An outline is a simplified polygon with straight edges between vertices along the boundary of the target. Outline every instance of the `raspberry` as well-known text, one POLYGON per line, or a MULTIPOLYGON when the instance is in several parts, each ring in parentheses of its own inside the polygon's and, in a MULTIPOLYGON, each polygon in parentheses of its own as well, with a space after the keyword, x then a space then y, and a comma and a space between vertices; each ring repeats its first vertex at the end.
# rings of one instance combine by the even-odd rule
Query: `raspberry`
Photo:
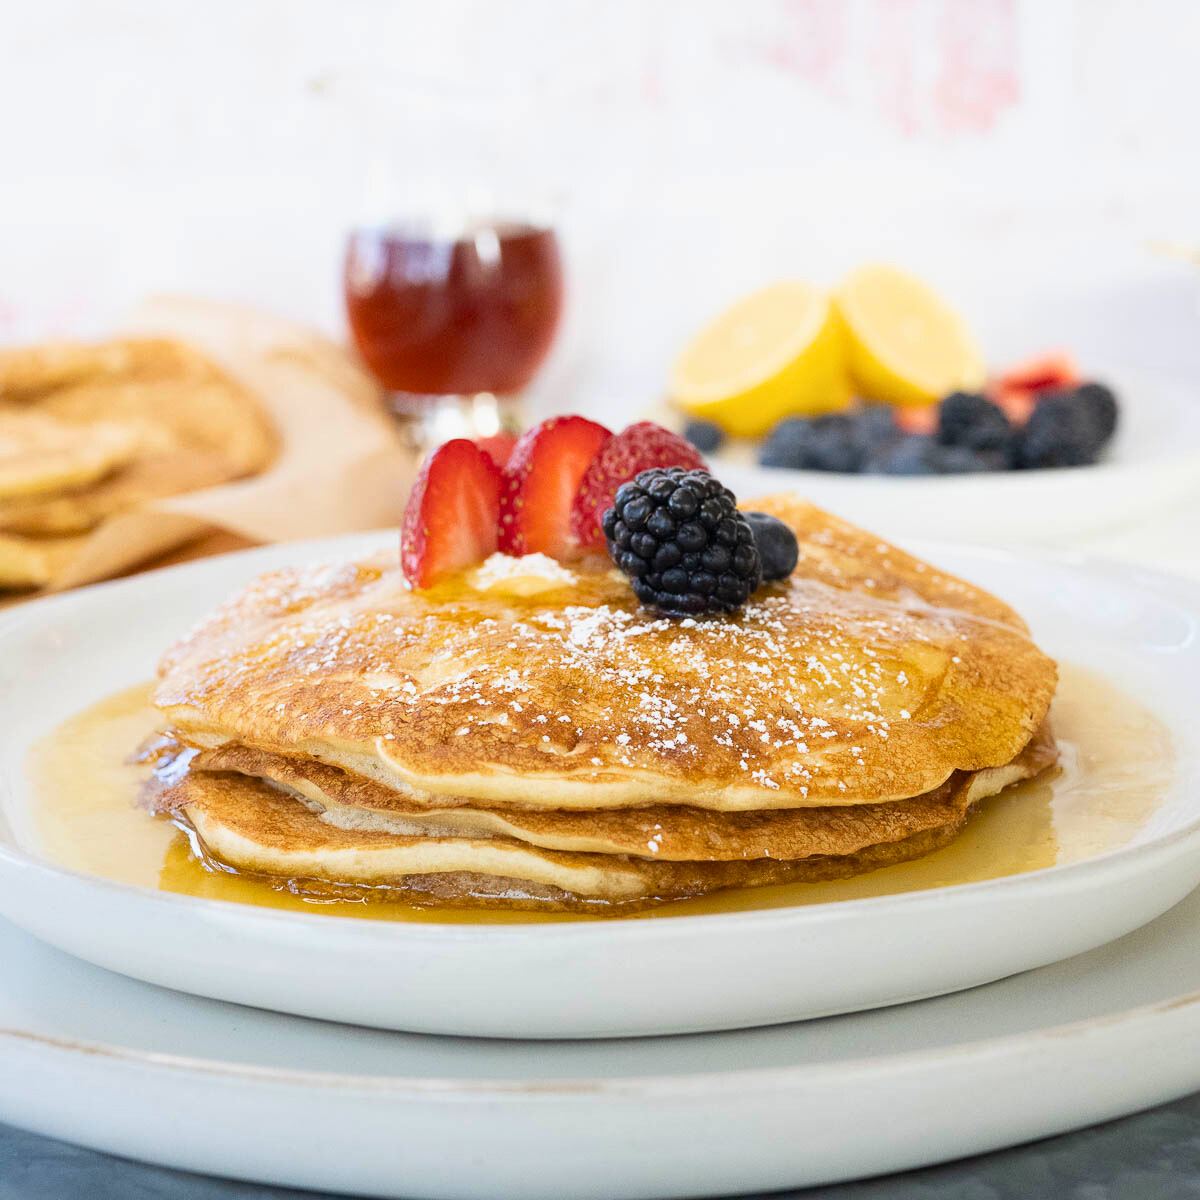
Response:
POLYGON ((657 467, 705 468, 705 462, 698 450, 682 438, 657 424, 646 421, 630 425, 604 445, 595 456, 581 479, 571 512, 571 531, 578 546, 584 549, 602 549, 605 543, 602 525, 603 514, 613 505, 618 488, 644 470, 657 467))

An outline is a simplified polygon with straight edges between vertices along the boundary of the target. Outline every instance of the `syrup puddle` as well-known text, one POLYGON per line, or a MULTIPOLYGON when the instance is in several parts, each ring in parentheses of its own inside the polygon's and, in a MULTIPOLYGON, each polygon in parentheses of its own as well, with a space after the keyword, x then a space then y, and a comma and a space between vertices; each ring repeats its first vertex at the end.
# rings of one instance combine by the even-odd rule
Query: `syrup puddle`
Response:
MULTIPOLYGON (((1173 775, 1169 732, 1155 717, 1100 677, 1077 668, 1063 667, 1051 718, 1062 756, 1059 768, 984 801, 956 842, 930 855, 850 879, 733 890, 671 904, 626 919, 760 909, 888 895, 1007 876, 1087 858, 1127 843, 1155 810, 1173 775)), ((73 717, 33 749, 30 761, 33 802, 28 822, 35 851, 66 867, 121 882, 182 894, 310 913, 430 923, 493 924, 604 919, 579 915, 421 908, 402 902, 370 903, 306 898, 256 878, 205 868, 195 857, 185 836, 165 819, 151 817, 133 803, 147 771, 124 760, 159 724, 145 684, 118 694, 73 717)))

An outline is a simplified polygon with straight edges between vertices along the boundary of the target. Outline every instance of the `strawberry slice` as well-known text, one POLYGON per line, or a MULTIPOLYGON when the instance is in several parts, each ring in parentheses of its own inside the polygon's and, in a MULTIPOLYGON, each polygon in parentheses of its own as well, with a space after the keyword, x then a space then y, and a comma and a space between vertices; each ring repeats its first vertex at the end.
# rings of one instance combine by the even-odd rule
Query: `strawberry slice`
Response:
POLYGON ((1009 391, 1023 390, 1034 393, 1046 390, 1063 390, 1075 387, 1082 381, 1078 366, 1073 356, 1067 352, 1059 350, 1042 354, 1026 360, 1001 373, 994 381, 994 388, 1009 391))
POLYGON ((1037 404, 1039 392, 1028 388, 996 385, 992 385, 987 392, 988 398, 1004 412, 1013 426, 1019 428, 1027 422, 1037 404))
POLYGON ((540 552, 561 559, 570 557, 576 548, 571 535, 571 510, 582 477, 603 446, 613 438, 610 430, 579 415, 549 418, 520 436, 506 467, 499 528, 499 549, 514 556, 540 552))
POLYGON ((936 431, 938 424, 938 407, 935 403, 926 405, 897 407, 893 410, 897 426, 904 432, 911 435, 929 435, 936 431))
POLYGON ((644 470, 657 467, 705 468, 705 460, 690 442, 653 422, 646 421, 630 425, 601 448, 581 480, 571 513, 571 529, 576 543, 583 549, 603 549, 606 544, 600 523, 604 513, 613 504, 617 488, 644 470))
POLYGON ((475 438, 475 444, 491 456, 497 465, 502 468, 506 467, 518 440, 518 435, 508 432, 501 432, 488 437, 475 438))
POLYGON ((1064 351, 1054 351, 1033 357, 1022 362, 997 376, 987 387, 987 396, 1004 411, 1013 425, 1019 427, 1027 422, 1041 394, 1048 391, 1065 390, 1077 387, 1082 380, 1077 363, 1072 355, 1064 351))
POLYGON ((414 588, 426 588, 452 572, 482 561, 496 550, 502 475, 492 458, 469 439, 454 439, 441 445, 427 458, 409 496, 401 527, 401 564, 405 577, 414 588))

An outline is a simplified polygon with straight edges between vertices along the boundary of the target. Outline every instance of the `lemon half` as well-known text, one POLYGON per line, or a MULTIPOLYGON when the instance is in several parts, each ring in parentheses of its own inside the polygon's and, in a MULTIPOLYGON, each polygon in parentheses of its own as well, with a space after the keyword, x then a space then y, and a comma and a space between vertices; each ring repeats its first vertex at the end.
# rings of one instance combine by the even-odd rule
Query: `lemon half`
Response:
POLYGON ((985 381, 985 366, 977 344, 963 320, 923 282, 895 268, 881 265, 861 267, 846 278, 835 295, 835 305, 845 328, 851 376, 860 395, 870 400, 904 406, 929 404, 956 390, 979 390, 985 381))
POLYGON ((674 403, 693 416, 713 421, 734 436, 755 437, 767 433, 782 417, 794 415, 810 416, 847 407, 851 397, 842 327, 828 294, 800 281, 782 281, 743 298, 709 324, 686 346, 673 367, 669 392, 674 403))

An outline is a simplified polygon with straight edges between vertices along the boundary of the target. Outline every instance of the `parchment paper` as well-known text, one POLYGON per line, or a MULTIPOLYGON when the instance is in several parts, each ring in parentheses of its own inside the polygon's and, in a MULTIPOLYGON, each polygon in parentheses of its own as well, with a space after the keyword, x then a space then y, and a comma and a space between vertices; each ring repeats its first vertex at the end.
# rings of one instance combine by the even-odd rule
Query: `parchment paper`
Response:
POLYGON ((154 298, 135 311, 119 333, 166 335, 193 344, 253 393, 273 421, 282 441, 278 458, 264 473, 252 478, 146 503, 108 519, 81 540, 54 572, 52 591, 110 577, 217 528, 257 542, 291 540, 396 525, 416 469, 383 408, 376 384, 343 348, 310 329, 245 307, 186 297, 154 298))

